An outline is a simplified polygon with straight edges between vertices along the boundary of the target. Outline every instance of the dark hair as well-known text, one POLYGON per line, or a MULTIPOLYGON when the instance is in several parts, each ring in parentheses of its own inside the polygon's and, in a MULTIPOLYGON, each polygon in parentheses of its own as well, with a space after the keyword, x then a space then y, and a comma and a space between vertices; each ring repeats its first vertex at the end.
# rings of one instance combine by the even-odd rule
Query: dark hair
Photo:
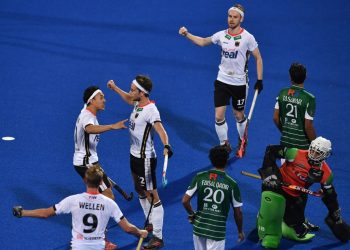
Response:
POLYGON ((245 11, 244 7, 240 4, 236 4, 232 7, 235 7, 239 9, 244 13, 245 13, 245 11))
POLYGON ((85 180, 88 187, 94 188, 98 188, 101 183, 101 182, 103 178, 103 173, 102 169, 98 166, 93 166, 89 168, 88 168, 86 172, 85 173, 85 180))
MULTIPOLYGON (((148 76, 142 75, 137 75, 135 78, 138 83, 146 90, 150 93, 151 91, 153 86, 152 81, 148 76)), ((145 96, 149 97, 149 94, 145 94, 145 96)))
POLYGON ((216 146, 211 149, 210 150, 209 154, 209 158, 213 166, 219 168, 225 168, 226 165, 229 157, 229 155, 226 148, 224 146, 220 145, 218 146, 216 146))
POLYGON ((290 77, 292 82, 296 84, 300 84, 304 83, 304 82, 306 78, 306 71, 307 73, 305 66, 299 63, 292 63, 289 69, 289 71, 290 77))
POLYGON ((84 92, 83 99, 84 103, 86 103, 91 96, 96 90, 101 89, 97 86, 92 86, 88 87, 87 90, 86 88, 84 92))

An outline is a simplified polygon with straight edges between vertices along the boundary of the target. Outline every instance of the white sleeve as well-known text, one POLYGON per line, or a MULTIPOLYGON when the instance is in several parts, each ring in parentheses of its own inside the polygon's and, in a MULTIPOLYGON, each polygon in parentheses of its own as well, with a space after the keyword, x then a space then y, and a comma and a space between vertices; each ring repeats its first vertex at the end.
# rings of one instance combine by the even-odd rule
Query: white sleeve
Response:
POLYGON ((220 31, 211 36, 211 40, 213 44, 216 44, 221 46, 220 35, 221 32, 220 31))
POLYGON ((57 204, 54 205, 54 208, 56 215, 62 214, 66 214, 71 213, 71 201, 73 200, 73 196, 69 196, 64 199, 57 204))
POLYGON ((153 125, 155 122, 160 121, 161 121, 160 114, 156 106, 154 106, 154 107, 149 114, 146 119, 147 119, 147 122, 151 123, 153 125))
POLYGON ((117 222, 115 223, 119 223, 124 216, 118 205, 113 201, 111 201, 111 217, 117 222))
POLYGON ((256 41, 253 35, 250 35, 248 39, 248 49, 249 51, 253 51, 258 47, 258 43, 256 41))
POLYGON ((90 124, 94 125, 92 124, 94 124, 94 119, 95 121, 94 117, 89 115, 90 116, 85 115, 87 116, 83 116, 81 119, 81 122, 83 126, 84 131, 86 127, 86 126, 90 124))

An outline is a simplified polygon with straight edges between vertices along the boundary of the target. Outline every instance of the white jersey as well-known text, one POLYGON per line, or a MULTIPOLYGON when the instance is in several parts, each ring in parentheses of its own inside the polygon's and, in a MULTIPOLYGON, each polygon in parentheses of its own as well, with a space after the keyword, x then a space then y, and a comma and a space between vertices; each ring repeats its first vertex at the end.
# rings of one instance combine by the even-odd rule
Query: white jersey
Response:
POLYGON ((159 111, 153 102, 151 102, 142 107, 135 101, 133 112, 131 114, 129 121, 130 142, 131 144, 130 153, 134 156, 138 158, 156 158, 156 154, 154 146, 153 137, 154 131, 153 126, 155 122, 161 122, 159 111))
POLYGON ((54 206, 56 215, 72 213, 72 239, 71 241, 72 249, 105 249, 105 232, 109 219, 112 218, 118 223, 124 217, 118 205, 111 199, 101 194, 91 194, 86 192, 79 194, 73 195, 66 198, 54 206))
POLYGON ((256 49, 258 45, 253 35, 252 35, 241 27, 241 31, 237 34, 230 34, 227 30, 223 30, 216 33, 211 37, 212 43, 216 44, 221 46, 221 63, 219 66, 219 70, 217 78, 220 81, 230 85, 246 85, 248 82, 248 61, 250 53, 256 49))
POLYGON ((98 161, 97 150, 96 151, 97 146, 100 136, 99 134, 88 134, 85 130, 86 126, 90 124, 95 125, 99 125, 96 116, 88 110, 84 108, 81 112, 76 122, 74 137, 75 143, 75 150, 73 160, 73 165, 78 166, 86 165, 94 163, 98 161))

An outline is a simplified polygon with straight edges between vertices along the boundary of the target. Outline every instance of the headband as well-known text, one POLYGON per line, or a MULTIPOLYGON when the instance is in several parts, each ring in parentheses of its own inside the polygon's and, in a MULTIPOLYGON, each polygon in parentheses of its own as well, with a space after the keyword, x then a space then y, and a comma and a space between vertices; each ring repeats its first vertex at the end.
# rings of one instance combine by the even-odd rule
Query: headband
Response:
POLYGON ((103 94, 101 90, 99 89, 94 92, 93 93, 89 98, 85 104, 84 105, 83 109, 82 110, 86 109, 87 105, 88 104, 89 104, 94 97, 99 93, 103 94))
POLYGON ((228 12, 232 10, 237 11, 243 18, 244 16, 244 12, 240 9, 236 7, 231 7, 228 11, 228 12))
POLYGON ((147 94, 149 94, 149 91, 145 90, 136 80, 135 78, 132 82, 137 88, 147 94))

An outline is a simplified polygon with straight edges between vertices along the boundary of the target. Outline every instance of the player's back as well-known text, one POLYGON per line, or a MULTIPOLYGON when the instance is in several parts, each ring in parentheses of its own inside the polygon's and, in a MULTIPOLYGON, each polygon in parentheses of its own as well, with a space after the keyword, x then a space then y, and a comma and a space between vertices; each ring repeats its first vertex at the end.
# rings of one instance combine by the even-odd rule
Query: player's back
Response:
POLYGON ((280 120, 282 128, 281 144, 287 147, 291 148, 293 147, 301 149, 307 149, 310 143, 307 137, 305 130, 305 119, 313 119, 315 111, 315 97, 303 88, 293 85, 291 87, 282 89, 279 94, 277 98, 280 120))
POLYGON ((235 199, 240 202, 240 194, 236 182, 224 172, 219 170, 211 170, 197 174, 198 196, 198 201, 197 208, 198 210, 194 224, 194 234, 216 240, 221 240, 225 238, 226 228, 226 221, 231 205, 235 202, 233 198, 234 194, 237 198, 235 199))
POLYGON ((72 241, 71 241, 73 249, 88 249, 92 247, 94 249, 104 249, 105 244, 104 240, 106 227, 110 217, 114 217, 118 223, 123 216, 119 208, 115 202, 101 194, 82 193, 76 195, 70 196, 65 199, 56 205, 58 213, 72 213, 72 241))

